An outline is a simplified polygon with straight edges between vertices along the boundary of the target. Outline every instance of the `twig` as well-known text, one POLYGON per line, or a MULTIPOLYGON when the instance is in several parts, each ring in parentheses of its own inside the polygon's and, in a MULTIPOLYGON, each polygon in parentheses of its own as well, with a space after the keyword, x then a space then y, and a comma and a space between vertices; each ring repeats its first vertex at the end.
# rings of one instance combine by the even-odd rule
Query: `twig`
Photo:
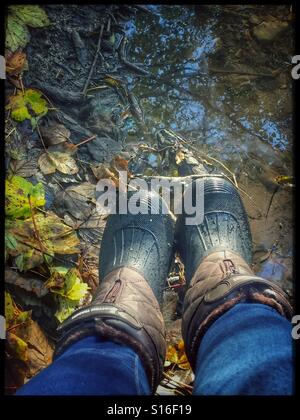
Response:
POLYGON ((39 128, 38 123, 36 126, 38 134, 43 146, 45 151, 47 154, 49 153, 46 147, 42 136, 39 128))
POLYGON ((107 27, 106 31, 109 32, 110 32, 111 20, 110 16, 107 23, 107 27))
POLYGON ((100 85, 98 86, 97 86, 87 89, 87 93, 91 91, 102 89, 108 89, 109 87, 105 85, 100 85))
POLYGON ((175 379, 170 376, 165 372, 163 372, 163 376, 169 380, 170 381, 172 381, 177 384, 192 391, 193 389, 193 387, 189 385, 179 381, 175 379))
POLYGON ((83 95, 86 96, 86 92, 92 76, 97 60, 98 56, 100 52, 102 36, 103 32, 104 26, 102 23, 101 26, 98 40, 97 47, 97 48, 93 62, 87 79, 82 92, 83 95))
POLYGON ((22 76, 18 76, 20 77, 18 78, 21 88, 21 89, 23 96, 25 91, 24 90, 24 86, 22 80, 22 76))
POLYGON ((7 139, 15 130, 16 132, 16 127, 13 127, 10 132, 6 135, 5 134, 5 139, 7 139))
POLYGON ((279 189, 279 185, 277 185, 274 190, 271 197, 268 208, 266 214, 265 219, 267 219, 272 203, 275 195, 279 189))
POLYGON ((76 147, 78 147, 96 138, 98 136, 94 135, 90 137, 77 144, 73 145, 76 147))

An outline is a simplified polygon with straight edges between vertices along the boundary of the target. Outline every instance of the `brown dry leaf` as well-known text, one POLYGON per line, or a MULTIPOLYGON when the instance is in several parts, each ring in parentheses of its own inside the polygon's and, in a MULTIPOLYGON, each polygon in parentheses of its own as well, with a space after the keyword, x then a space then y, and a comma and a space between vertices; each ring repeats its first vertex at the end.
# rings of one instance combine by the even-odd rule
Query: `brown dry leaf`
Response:
POLYGON ((118 182, 118 178, 116 175, 107 164, 102 164, 95 166, 91 166, 92 171, 94 175, 97 180, 105 179, 107 178, 112 180, 115 184, 118 182))
POLYGON ((53 346, 49 342, 45 335, 37 323, 31 319, 24 325, 20 326, 17 330, 18 335, 23 341, 27 343, 28 352, 28 356, 26 377, 30 378, 46 367, 51 363, 53 354, 53 346))
POLYGON ((24 52, 20 51, 16 51, 15 53, 6 56, 6 72, 11 76, 16 76, 20 74, 25 70, 27 70, 28 66, 26 55, 24 52))
POLYGON ((128 171, 128 162, 123 158, 118 155, 114 157, 111 162, 111 167, 118 171, 128 171))
POLYGON ((66 189, 67 193, 73 192, 83 199, 91 201, 95 203, 95 191, 96 185, 94 185, 88 182, 85 182, 81 184, 76 186, 71 186, 66 189))
POLYGON ((75 146, 77 145, 72 143, 67 142, 63 143, 63 151, 66 153, 70 155, 74 155, 77 152, 78 148, 79 147, 75 146))
POLYGON ((94 175, 97 180, 104 179, 108 179, 112 180, 116 187, 119 188, 120 187, 119 182, 119 171, 126 171, 127 173, 127 177, 130 178, 131 176, 130 172, 128 170, 128 163, 125 159, 118 155, 112 159, 112 160, 109 165, 107 164, 102 164, 95 166, 91 167, 92 171, 94 175))
POLYGON ((38 296, 38 297, 42 297, 46 295, 48 291, 47 287, 45 287, 45 282, 41 280, 38 279, 22 277, 19 273, 18 271, 7 268, 5 270, 5 282, 11 284, 13 284, 27 291, 32 292, 38 296))
POLYGON ((55 152, 50 152, 42 154, 39 158, 38 161, 39 166, 43 174, 51 174, 56 172, 56 170, 64 174, 71 175, 77 174, 79 170, 76 164, 76 162, 69 154, 57 151, 55 152))
POLYGON ((22 160, 11 159, 10 162, 9 169, 12 174, 26 178, 30 177, 36 174, 38 170, 38 167, 37 158, 34 157, 29 160, 22 159, 22 160))
POLYGON ((55 200, 55 205, 61 216, 65 216, 66 212, 67 212, 77 220, 86 220, 91 214, 95 206, 95 185, 88 183, 90 182, 85 182, 77 186, 71 186, 61 191, 56 195, 55 200))
POLYGON ((17 307, 10 294, 5 291, 5 314, 7 321, 7 326, 6 355, 5 376, 6 392, 11 394, 27 380, 51 363, 53 354, 53 346, 48 340, 43 332, 37 323, 31 319, 31 312, 24 312, 17 307))
POLYGON ((69 130, 63 125, 62 124, 53 122, 54 123, 49 124, 48 126, 42 127, 40 129, 41 134, 46 145, 49 146, 59 144, 68 141, 70 138, 71 134, 70 130, 69 130))

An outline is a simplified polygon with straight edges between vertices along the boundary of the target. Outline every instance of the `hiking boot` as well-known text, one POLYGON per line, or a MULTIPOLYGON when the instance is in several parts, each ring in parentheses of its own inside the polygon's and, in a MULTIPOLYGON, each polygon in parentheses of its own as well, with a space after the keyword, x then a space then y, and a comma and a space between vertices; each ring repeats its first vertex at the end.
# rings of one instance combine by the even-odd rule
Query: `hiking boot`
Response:
POLYGON ((130 346, 139 354, 149 380, 153 393, 161 380, 166 351, 165 334, 165 327, 160 308, 163 292, 173 256, 173 246, 174 224, 170 214, 162 214, 162 209, 165 204, 159 195, 146 191, 139 203, 150 210, 151 201, 157 200, 157 214, 115 214, 109 216, 102 239, 99 264, 100 268, 100 279, 98 288, 90 304, 74 312, 59 328, 62 335, 57 347, 56 355, 62 354, 66 347, 85 336, 97 334, 110 340, 130 346))
POLYGON ((281 288, 272 282, 255 275, 250 267, 252 256, 251 244, 252 242, 250 229, 245 209, 237 190, 231 182, 220 176, 204 176, 204 217, 202 223, 195 225, 186 225, 185 221, 187 214, 181 214, 176 223, 176 241, 178 250, 185 267, 187 286, 183 309, 182 331, 188 358, 191 365, 195 371, 197 353, 202 337, 210 326, 223 314, 235 305, 242 302, 252 302, 265 304, 274 308, 282 315, 290 319, 292 315, 292 309, 285 294, 281 288))

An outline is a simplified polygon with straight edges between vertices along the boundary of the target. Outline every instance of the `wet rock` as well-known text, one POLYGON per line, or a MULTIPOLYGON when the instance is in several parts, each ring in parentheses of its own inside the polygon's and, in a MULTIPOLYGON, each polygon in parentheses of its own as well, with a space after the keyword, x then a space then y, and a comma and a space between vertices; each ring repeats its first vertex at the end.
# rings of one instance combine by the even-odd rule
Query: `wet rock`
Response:
POLYGON ((274 41, 276 38, 286 30, 288 26, 288 22, 283 22, 276 20, 272 20, 268 21, 264 21, 258 25, 253 29, 253 34, 256 39, 261 42, 266 42, 266 43, 274 41))

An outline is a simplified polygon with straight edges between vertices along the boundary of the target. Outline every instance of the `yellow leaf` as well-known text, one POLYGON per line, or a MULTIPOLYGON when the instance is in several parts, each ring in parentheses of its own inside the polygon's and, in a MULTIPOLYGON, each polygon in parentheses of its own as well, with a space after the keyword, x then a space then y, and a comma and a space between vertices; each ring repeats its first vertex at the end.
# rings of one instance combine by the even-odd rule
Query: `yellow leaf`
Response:
POLYGON ((25 179, 19 176, 14 176, 5 181, 5 211, 7 216, 13 219, 27 217, 31 216, 31 210, 44 205, 46 201, 45 200, 45 194, 43 186, 41 183, 34 185, 25 179), (29 202, 28 195, 30 195, 30 204, 29 202))
POLYGON ((185 353, 179 358, 178 363, 178 367, 184 370, 188 370, 191 369, 190 365, 187 358, 186 354, 185 353))
POLYGON ((277 176, 275 179, 276 182, 281 185, 292 184, 294 184, 294 178, 291 176, 285 176, 281 175, 283 176, 277 176))
POLYGON ((183 339, 182 339, 178 342, 177 346, 178 350, 180 350, 184 351, 184 347, 185 348, 183 339))
POLYGON ((166 359, 166 360, 176 364, 178 363, 178 354, 176 349, 175 346, 169 345, 167 350, 166 359))
POLYGON ((30 317, 31 312, 29 311, 21 311, 17 306, 9 293, 5 291, 5 319, 6 317, 7 328, 10 328, 16 325, 21 324, 27 321, 30 317))
POLYGON ((18 359, 22 361, 27 362, 28 358, 28 346, 26 342, 16 335, 14 333, 8 332, 7 335, 7 341, 13 355, 18 359))

